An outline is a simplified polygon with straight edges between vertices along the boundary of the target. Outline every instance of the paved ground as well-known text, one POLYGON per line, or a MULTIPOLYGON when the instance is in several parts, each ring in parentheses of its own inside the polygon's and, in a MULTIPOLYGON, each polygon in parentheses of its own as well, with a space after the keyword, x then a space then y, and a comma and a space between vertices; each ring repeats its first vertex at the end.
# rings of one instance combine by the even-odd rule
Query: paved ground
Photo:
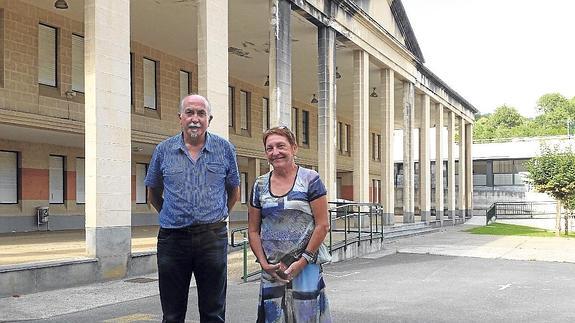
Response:
MULTIPOLYGON (((388 244, 385 250, 357 259, 325 266, 327 289, 335 322, 522 322, 575 322, 575 313, 572 309, 572 300, 575 295, 575 264, 571 255, 575 253, 574 239, 554 238, 531 238, 511 239, 507 237, 473 235, 460 231, 466 226, 459 226, 445 231, 401 240, 388 244)), ((116 281, 68 289, 0 299, 0 321, 29 320, 40 319, 53 322, 158 322, 161 314, 157 292, 157 283, 154 276, 148 276, 149 282, 116 281)), ((230 277, 228 297, 228 322, 254 322, 258 288, 257 282, 242 283, 235 277, 230 277)), ((197 321, 195 292, 192 286, 188 317, 191 322, 197 321)))

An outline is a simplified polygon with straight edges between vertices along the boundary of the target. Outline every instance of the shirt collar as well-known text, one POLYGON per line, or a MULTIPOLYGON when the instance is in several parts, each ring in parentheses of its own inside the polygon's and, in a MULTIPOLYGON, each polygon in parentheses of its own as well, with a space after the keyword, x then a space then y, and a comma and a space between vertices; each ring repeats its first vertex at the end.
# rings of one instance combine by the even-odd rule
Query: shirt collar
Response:
MULTIPOLYGON (((181 150, 185 151, 187 150, 183 137, 183 133, 178 134, 178 138, 174 143, 172 147, 176 150, 182 149, 181 150)), ((204 149, 208 151, 213 151, 213 137, 207 130, 206 133, 206 138, 203 149, 202 150, 204 149)))

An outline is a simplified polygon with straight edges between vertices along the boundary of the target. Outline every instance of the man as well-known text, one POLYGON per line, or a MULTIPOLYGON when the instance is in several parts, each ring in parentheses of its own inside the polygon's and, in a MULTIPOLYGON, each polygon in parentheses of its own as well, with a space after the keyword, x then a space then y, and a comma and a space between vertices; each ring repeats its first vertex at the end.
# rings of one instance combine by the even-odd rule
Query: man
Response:
POLYGON ((160 230, 158 235, 157 254, 160 296, 163 313, 163 322, 184 322, 186 313, 189 287, 192 273, 196 280, 198 295, 198 305, 201 322, 224 322, 227 281, 227 229, 225 220, 239 197, 239 178, 235 150, 232 144, 220 137, 206 131, 212 119, 210 104, 205 97, 198 95, 190 95, 181 100, 179 117, 182 132, 164 141, 157 146, 151 160, 145 182, 149 189, 150 202, 159 212, 160 230))

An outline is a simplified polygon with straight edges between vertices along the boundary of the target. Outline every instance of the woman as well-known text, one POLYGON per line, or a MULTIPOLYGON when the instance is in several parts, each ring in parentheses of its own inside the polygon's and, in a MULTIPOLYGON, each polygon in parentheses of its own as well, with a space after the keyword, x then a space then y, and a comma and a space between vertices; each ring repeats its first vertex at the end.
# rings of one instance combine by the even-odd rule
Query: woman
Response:
POLYGON ((319 249, 325 247, 322 243, 329 229, 326 190, 316 171, 297 166, 294 159, 298 149, 294 134, 286 127, 274 127, 264 133, 263 140, 266 156, 273 170, 257 179, 253 187, 249 210, 249 243, 262 269, 261 284, 258 309, 258 322, 331 322, 327 299, 324 292, 325 286, 322 275, 321 264, 316 262, 319 249))

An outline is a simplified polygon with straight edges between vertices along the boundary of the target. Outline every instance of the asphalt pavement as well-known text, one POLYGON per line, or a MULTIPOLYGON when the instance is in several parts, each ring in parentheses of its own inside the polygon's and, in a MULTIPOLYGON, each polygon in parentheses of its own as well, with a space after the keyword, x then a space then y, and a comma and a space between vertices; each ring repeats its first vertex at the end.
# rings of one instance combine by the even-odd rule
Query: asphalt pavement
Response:
MULTIPOLYGON (((400 240, 387 244, 384 250, 359 258, 325 266, 327 292, 334 322, 575 322, 575 313, 572 309, 572 300, 575 295, 575 262, 571 257, 575 252, 575 240, 562 238, 520 238, 474 235, 461 231, 468 226, 460 226, 439 232, 400 240)), ((155 275, 146 276, 73 288, 0 299, 0 321, 11 322, 21 320, 48 322, 157 322, 162 319, 155 275)), ((258 295, 258 280, 244 283, 231 276, 228 291, 227 322, 255 322, 258 295)), ((198 321, 195 287, 191 287, 188 314, 189 323, 198 321)))

